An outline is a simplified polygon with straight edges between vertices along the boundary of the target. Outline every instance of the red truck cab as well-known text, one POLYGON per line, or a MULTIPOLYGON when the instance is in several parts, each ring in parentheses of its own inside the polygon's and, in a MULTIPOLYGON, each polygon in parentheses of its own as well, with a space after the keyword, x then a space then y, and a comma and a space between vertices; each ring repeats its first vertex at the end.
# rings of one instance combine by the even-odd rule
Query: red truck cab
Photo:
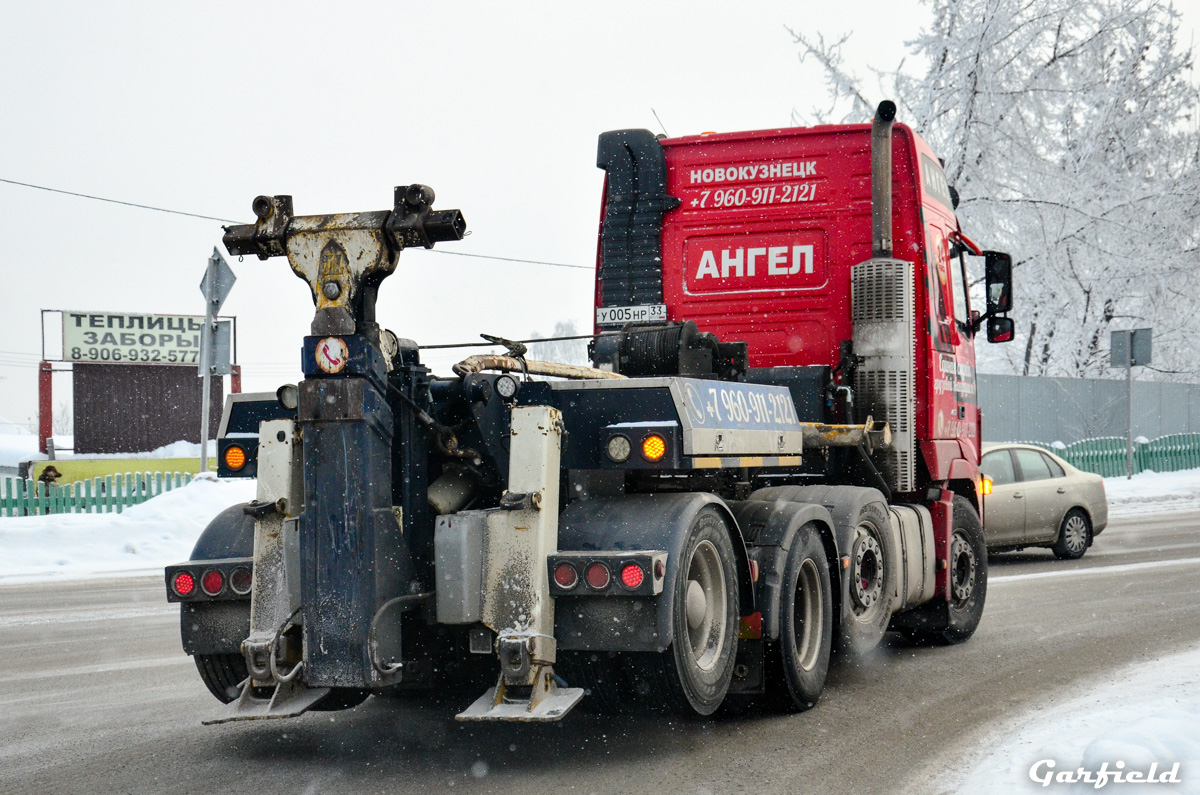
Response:
MULTIPOLYGON (((792 128, 659 139, 665 166, 661 226, 661 308, 642 311, 658 320, 691 320, 723 340, 745 340, 751 368, 829 366, 839 379, 846 368, 845 353, 854 336, 851 270, 873 257, 871 124, 792 128)), ((936 155, 925 141, 906 125, 895 123, 891 137, 891 256, 913 264, 911 437, 927 472, 911 483, 959 479, 977 483, 981 421, 976 396, 974 338, 981 313, 972 314, 964 252, 982 254, 960 231, 952 194, 936 155)), ((614 300, 606 300, 603 268, 597 283, 597 331, 639 314, 637 307, 655 307, 657 294, 643 291, 640 297, 613 296, 618 302, 635 304, 630 312, 613 312, 614 300)), ((904 416, 886 418, 903 433, 904 416)))

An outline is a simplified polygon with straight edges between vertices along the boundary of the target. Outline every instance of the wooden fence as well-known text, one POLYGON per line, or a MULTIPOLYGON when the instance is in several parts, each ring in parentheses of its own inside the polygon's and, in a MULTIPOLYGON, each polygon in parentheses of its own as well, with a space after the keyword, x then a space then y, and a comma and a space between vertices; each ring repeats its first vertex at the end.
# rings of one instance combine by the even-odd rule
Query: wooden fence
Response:
POLYGON ((190 473, 145 472, 106 476, 62 485, 19 479, 6 479, 0 502, 0 517, 69 513, 121 513, 126 507, 138 504, 162 493, 188 484, 193 477, 190 473))

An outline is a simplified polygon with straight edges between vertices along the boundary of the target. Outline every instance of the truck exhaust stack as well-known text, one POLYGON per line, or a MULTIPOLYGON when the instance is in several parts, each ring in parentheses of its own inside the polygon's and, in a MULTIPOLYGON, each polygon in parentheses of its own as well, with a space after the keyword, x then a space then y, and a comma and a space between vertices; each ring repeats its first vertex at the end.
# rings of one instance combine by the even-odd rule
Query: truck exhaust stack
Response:
POLYGON ((873 258, 891 258, 893 253, 892 208, 892 129, 897 109, 893 102, 886 100, 879 104, 872 124, 871 143, 872 225, 873 258))

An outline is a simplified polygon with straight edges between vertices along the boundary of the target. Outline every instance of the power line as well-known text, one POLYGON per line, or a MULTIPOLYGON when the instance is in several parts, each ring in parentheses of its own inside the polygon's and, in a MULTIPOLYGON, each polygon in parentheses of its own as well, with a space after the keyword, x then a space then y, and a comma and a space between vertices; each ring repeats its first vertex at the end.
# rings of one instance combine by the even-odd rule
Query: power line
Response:
POLYGON ((519 263, 524 263, 593 271, 595 266, 582 265, 545 261, 541 261, 517 258, 502 257, 482 254, 476 254, 445 250, 436 248, 431 250, 433 253, 457 256, 479 258, 519 263))
MULTIPOLYGON (((223 218, 114 199, 28 183, 4 178, 0 178, 0 182, 70 196, 137 208, 230 224, 243 224, 244 221, 223 218)), ((487 255, 432 249, 433 253, 527 264, 531 264, 594 271, 593 266, 487 255)))
POLYGON ((0 178, 0 182, 66 195, 109 203, 156 211, 165 213, 235 224, 240 222, 232 220, 154 206, 124 201, 32 184, 8 179, 0 178))

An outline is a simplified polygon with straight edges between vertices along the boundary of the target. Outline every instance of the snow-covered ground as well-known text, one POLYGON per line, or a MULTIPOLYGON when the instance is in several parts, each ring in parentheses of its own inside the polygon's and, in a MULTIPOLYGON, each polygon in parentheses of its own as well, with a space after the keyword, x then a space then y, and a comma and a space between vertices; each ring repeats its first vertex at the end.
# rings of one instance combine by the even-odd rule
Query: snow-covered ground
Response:
POLYGON ((1124 477, 1105 478, 1104 483, 1110 509, 1110 516, 1122 516, 1173 511, 1200 510, 1200 468, 1167 473, 1142 472, 1131 479, 1124 477))
POLYGON ((186 560, 204 527, 218 513, 231 505, 253 499, 257 483, 253 480, 219 480, 214 477, 193 480, 190 484, 126 509, 120 514, 62 514, 43 516, 0 518, 0 583, 91 577, 98 574, 112 576, 160 573, 165 565, 186 560))
POLYGON ((1200 648, 1118 670, 1107 681, 1084 686, 1072 699, 1019 716, 990 734, 980 745, 982 752, 971 770, 949 791, 979 793, 1095 791, 1097 780, 1069 785, 1053 780, 1043 785, 1046 774, 1076 773, 1079 769, 1098 774, 1106 765, 1109 772, 1149 771, 1156 763, 1159 776, 1179 763, 1178 784, 1120 784, 1109 778, 1104 790, 1121 793, 1153 792, 1178 793, 1200 793, 1200 648), (1031 779, 1031 767, 1048 759, 1033 771, 1040 781, 1031 779))

